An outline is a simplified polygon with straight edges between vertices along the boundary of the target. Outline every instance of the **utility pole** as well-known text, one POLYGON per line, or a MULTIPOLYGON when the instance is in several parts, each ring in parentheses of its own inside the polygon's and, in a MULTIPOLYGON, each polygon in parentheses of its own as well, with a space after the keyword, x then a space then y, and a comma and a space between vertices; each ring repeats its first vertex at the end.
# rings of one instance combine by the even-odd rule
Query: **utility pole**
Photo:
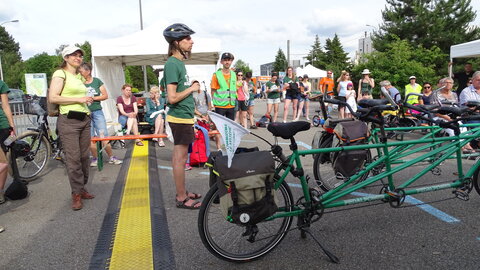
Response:
POLYGON ((287 40, 287 67, 290 66, 290 40, 287 40))
MULTIPOLYGON (((147 72, 147 69, 145 65, 142 66, 144 78, 144 88, 145 92, 148 92, 147 72)), ((140 27, 142 31, 143 29, 143 22, 142 11, 142 7, 141 0, 139 0, 140 18, 140 27)))

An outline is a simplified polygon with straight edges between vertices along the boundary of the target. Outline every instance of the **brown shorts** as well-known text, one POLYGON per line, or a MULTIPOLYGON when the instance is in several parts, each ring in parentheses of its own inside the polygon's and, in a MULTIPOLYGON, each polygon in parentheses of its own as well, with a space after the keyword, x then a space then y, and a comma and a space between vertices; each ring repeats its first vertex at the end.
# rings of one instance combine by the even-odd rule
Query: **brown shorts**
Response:
POLYGON ((174 140, 174 145, 188 145, 193 142, 195 138, 193 124, 185 124, 173 123, 169 122, 169 125, 172 131, 172 133, 174 140))

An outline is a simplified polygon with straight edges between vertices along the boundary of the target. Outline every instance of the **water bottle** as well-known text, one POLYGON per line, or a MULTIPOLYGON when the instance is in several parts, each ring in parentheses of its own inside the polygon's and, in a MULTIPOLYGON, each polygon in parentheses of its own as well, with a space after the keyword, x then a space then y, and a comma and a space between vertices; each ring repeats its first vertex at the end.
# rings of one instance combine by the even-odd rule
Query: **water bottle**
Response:
MULTIPOLYGON (((87 97, 92 97, 92 99, 95 95, 95 89, 94 89, 90 87, 88 87, 87 90, 87 97)), ((91 102, 87 102, 87 104, 89 107, 92 103, 91 102)))
POLYGON ((5 146, 9 146, 10 145, 16 140, 16 136, 14 134, 10 134, 10 136, 5 139, 4 144, 5 146))

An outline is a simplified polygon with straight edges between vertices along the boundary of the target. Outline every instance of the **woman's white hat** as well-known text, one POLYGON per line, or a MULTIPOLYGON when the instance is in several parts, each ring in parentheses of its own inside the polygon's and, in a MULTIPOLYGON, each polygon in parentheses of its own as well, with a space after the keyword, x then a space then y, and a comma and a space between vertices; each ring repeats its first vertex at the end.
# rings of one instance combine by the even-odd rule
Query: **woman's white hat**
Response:
POLYGON ((362 71, 362 75, 370 74, 370 73, 369 69, 365 69, 362 71))

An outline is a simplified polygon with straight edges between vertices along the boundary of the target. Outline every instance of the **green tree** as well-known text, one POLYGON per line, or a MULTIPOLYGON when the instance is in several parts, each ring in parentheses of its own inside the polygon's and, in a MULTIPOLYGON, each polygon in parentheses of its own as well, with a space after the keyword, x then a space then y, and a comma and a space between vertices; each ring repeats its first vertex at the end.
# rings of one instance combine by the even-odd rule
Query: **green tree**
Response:
POLYGON ((325 53, 322 48, 321 45, 318 35, 316 35, 315 38, 314 44, 312 45, 312 49, 310 50, 308 55, 306 58, 309 64, 312 64, 314 67, 322 69, 326 69, 325 57, 325 53))
MULTIPOLYGON (((136 88, 140 91, 144 91, 144 78, 143 71, 141 66, 129 66, 125 67, 125 79, 126 83, 130 84, 135 88, 136 88)), ((158 78, 153 71, 153 69, 151 66, 147 66, 147 83, 149 86, 152 85, 157 85, 158 87, 159 81, 158 83, 158 78)), ((147 92, 150 89, 146 89, 147 92)))
POLYGON ((235 70, 241 70, 245 73, 248 72, 252 72, 252 69, 249 67, 248 63, 244 62, 244 61, 240 59, 238 60, 237 60, 234 66, 235 70))
POLYGON ((0 56, 2 67, 3 72, 4 80, 10 88, 20 88, 22 83, 22 77, 23 63, 21 58, 21 54, 19 50, 19 43, 15 41, 13 37, 8 33, 4 27, 0 26, 0 56))
POLYGON ((336 33, 333 39, 328 38, 324 47, 325 51, 324 57, 325 69, 332 70, 336 75, 340 74, 342 70, 349 70, 351 67, 351 63, 349 62, 348 55, 344 50, 342 45, 336 33))
POLYGON ((50 82, 53 72, 60 66, 62 62, 62 58, 57 55, 49 55, 45 52, 35 55, 24 62, 24 68, 25 66, 24 73, 46 73, 48 82, 50 82))
POLYGON ((471 0, 386 0, 387 4, 386 9, 382 12, 383 22, 380 26, 380 30, 374 33, 373 44, 375 49, 379 51, 385 51, 390 43, 394 42, 397 37, 402 40, 406 40, 414 46, 422 46, 429 49, 436 45, 444 53, 449 53, 450 46, 480 38, 480 28, 470 24, 476 19, 476 13, 471 6, 471 0))
POLYGON ((275 58, 275 60, 273 64, 273 71, 280 72, 282 72, 286 70, 288 65, 286 57, 284 53, 280 47, 275 58))
POLYGON ((82 44, 76 44, 74 45, 84 50, 85 54, 83 60, 84 62, 88 62, 90 63, 92 62, 92 58, 91 45, 88 41, 86 41, 82 44))
POLYGON ((404 91, 404 86, 409 83, 408 77, 415 75, 418 83, 427 82, 435 83, 441 76, 436 75, 436 67, 435 63, 447 57, 437 46, 430 49, 424 48, 421 46, 412 46, 407 40, 399 40, 398 38, 393 42, 388 44, 383 52, 376 51, 366 55, 367 62, 358 65, 353 68, 351 73, 358 76, 353 80, 356 83, 362 70, 367 68, 371 71, 372 75, 376 82, 376 86, 374 90, 374 95, 378 96, 380 87, 379 86, 380 81, 384 80, 388 80, 401 92, 403 97, 404 91))

